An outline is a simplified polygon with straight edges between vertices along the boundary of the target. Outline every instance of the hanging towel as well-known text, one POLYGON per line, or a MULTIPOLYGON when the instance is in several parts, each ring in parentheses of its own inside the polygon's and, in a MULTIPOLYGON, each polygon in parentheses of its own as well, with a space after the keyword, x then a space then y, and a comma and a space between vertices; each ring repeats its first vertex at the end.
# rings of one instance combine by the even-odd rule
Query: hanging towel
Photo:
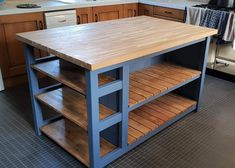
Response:
POLYGON ((201 19, 203 18, 206 11, 207 10, 203 8, 193 7, 187 7, 186 23, 189 24, 195 25, 199 26, 201 19))
POLYGON ((200 24, 200 26, 209 27, 209 28, 213 28, 217 29, 218 27, 218 25, 221 14, 222 11, 213 10, 211 9, 207 9, 204 16, 201 21, 200 24))
POLYGON ((230 12, 227 23, 225 30, 225 32, 223 38, 224 41, 233 42, 233 48, 235 51, 235 14, 234 12, 230 12))
POLYGON ((226 29, 225 27, 225 32, 223 38, 223 40, 227 41, 231 41, 230 42, 234 40, 234 36, 235 22, 235 16, 234 12, 230 12, 227 22, 226 29))
POLYGON ((235 50, 235 27, 233 31, 234 36, 233 45, 233 50, 235 50))
POLYGON ((227 23, 228 22, 229 12, 226 11, 222 11, 220 17, 218 25, 218 37, 222 39, 224 35, 227 23))

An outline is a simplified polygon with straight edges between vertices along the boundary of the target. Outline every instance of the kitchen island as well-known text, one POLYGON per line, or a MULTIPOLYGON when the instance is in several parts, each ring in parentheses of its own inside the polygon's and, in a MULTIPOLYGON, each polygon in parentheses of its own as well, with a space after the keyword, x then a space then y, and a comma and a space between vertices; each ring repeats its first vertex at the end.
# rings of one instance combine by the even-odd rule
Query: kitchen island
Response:
POLYGON ((216 30, 148 17, 139 17, 116 20, 44 30, 33 32, 21 33, 17 35, 17 39, 25 43, 25 56, 29 81, 36 133, 40 136, 41 132, 45 134, 87 166, 95 168, 103 167, 186 115, 193 111, 198 111, 203 87, 210 36, 217 34, 216 30), (38 86, 38 72, 50 77, 59 82, 42 88, 38 86), (42 113, 42 105, 56 111, 57 115, 44 119, 42 113), (34 58, 34 47, 52 54, 48 57, 38 59, 34 58))

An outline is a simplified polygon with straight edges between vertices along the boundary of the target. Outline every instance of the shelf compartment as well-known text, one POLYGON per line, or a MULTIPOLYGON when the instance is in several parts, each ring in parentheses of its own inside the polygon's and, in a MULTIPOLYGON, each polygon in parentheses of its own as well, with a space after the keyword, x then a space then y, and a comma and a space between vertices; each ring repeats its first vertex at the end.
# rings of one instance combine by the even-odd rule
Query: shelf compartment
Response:
MULTIPOLYGON (((85 96, 67 87, 63 87, 52 91, 37 95, 36 97, 39 101, 55 110, 66 118, 72 121, 84 129, 87 130, 87 124, 88 126, 87 119, 87 108, 85 96)), ((105 106, 100 104, 100 120, 104 119, 109 116, 113 114, 113 111, 105 106)))
POLYGON ((181 86, 181 84, 189 82, 194 79, 196 79, 200 77, 201 72, 199 71, 187 68, 172 64, 167 63, 163 63, 163 64, 154 65, 139 71, 134 72, 130 74, 129 100, 129 107, 131 107, 148 99, 154 96, 156 97, 158 95, 169 92, 174 88, 181 86))
MULTIPOLYGON (((128 132, 128 143, 130 144, 134 142, 165 123, 169 121, 175 117, 189 108, 196 104, 196 102, 178 95, 172 94, 167 94, 145 105, 134 110, 129 113, 128 132)), ((85 130, 87 130, 87 114, 85 97, 77 92, 67 87, 62 88, 45 93, 36 96, 39 101, 45 104, 61 114, 65 117, 85 130)), ((113 114, 113 111, 103 105, 100 105, 100 119, 103 119, 113 114)))
MULTIPOLYGON (((196 79, 200 77, 201 72, 199 71, 172 64, 168 63, 164 63, 149 67, 139 71, 134 72, 130 74, 129 97, 129 107, 131 108, 140 103, 150 98, 161 94, 170 92, 173 88, 181 85, 182 83, 189 82, 193 79, 196 79)), ((47 75, 56 80, 70 87, 83 94, 85 94, 86 82, 85 84, 84 70, 73 66, 71 67, 67 66, 63 67, 60 66, 60 61, 58 60, 51 61, 34 65, 31 67, 42 73, 47 75)), ((107 76, 103 75, 99 75, 99 86, 114 80, 112 77, 107 76)))
MULTIPOLYGON (((61 83, 62 83, 71 88, 83 94, 85 94, 86 87, 85 76, 85 70, 74 65, 70 63, 63 63, 66 62, 60 63, 62 61, 58 59, 56 60, 54 60, 46 62, 40 63, 33 65, 32 64, 32 68, 40 72, 41 73, 46 75, 61 83)), ((99 85, 105 84, 106 82, 111 80, 110 78, 103 76, 105 75, 100 75, 99 80, 99 85)))
POLYGON ((172 120, 179 115, 197 104, 197 102, 193 100, 174 94, 170 93, 156 99, 149 103, 134 110, 130 112, 129 113, 129 118, 128 139, 128 144, 132 144, 133 143, 142 137, 146 135, 157 128, 172 120))
MULTIPOLYGON (((41 131, 63 148, 84 164, 89 167, 89 153, 88 136, 87 132, 82 128, 78 126, 72 122, 66 119, 62 119, 48 125, 42 126, 41 131)), ((100 153, 101 157, 104 156, 115 149, 116 147, 104 139, 102 137, 100 140, 100 153)))

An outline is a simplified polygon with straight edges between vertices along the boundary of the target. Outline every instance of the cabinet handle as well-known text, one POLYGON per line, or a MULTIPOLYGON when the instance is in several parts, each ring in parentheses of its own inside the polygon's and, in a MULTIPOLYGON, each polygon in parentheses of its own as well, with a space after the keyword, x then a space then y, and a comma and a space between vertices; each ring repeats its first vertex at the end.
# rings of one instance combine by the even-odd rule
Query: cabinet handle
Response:
POLYGON ((39 24, 39 29, 42 30, 44 29, 43 23, 40 19, 39 24))
POLYGON ((95 14, 95 22, 98 22, 98 16, 99 15, 95 14))
POLYGON ((135 9, 134 10, 134 17, 137 16, 137 13, 135 9))
POLYGON ((59 20, 58 22, 62 23, 68 21, 65 19, 63 20, 59 20))
POLYGON ((78 14, 77 19, 77 24, 80 24, 80 16, 78 14))
POLYGON ((168 11, 164 11, 164 13, 169 14, 173 15, 172 14, 174 13, 168 11))

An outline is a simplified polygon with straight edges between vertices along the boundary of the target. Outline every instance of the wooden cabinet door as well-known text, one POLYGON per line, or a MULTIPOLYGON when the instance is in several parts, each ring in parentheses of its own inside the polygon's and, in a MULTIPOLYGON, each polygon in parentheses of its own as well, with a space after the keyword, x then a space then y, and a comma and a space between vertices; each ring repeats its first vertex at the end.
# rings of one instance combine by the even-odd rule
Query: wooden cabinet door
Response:
POLYGON ((153 16, 153 6, 151 5, 139 4, 139 15, 153 16))
MULTIPOLYGON (((16 39, 16 33, 31 31, 39 30, 44 28, 43 15, 43 13, 32 13, 28 14, 20 14, 14 15, 0 16, 0 41, 1 45, 0 50, 0 64, 2 71, 3 78, 9 78, 25 74, 26 73, 25 68, 25 63, 23 50, 22 43, 21 43, 17 40, 16 39)), ((36 55, 40 55, 40 51, 36 50, 36 55)))
POLYGON ((88 8, 80 8, 76 9, 77 17, 77 23, 80 24, 89 23, 93 21, 92 16, 92 8, 90 7, 88 8))
POLYGON ((93 18, 95 22, 110 20, 123 18, 123 5, 112 5, 108 6, 105 6, 93 7, 93 18))
POLYGON ((134 4, 124 4, 124 17, 134 17, 138 15, 138 4, 136 3, 132 3, 134 4))

